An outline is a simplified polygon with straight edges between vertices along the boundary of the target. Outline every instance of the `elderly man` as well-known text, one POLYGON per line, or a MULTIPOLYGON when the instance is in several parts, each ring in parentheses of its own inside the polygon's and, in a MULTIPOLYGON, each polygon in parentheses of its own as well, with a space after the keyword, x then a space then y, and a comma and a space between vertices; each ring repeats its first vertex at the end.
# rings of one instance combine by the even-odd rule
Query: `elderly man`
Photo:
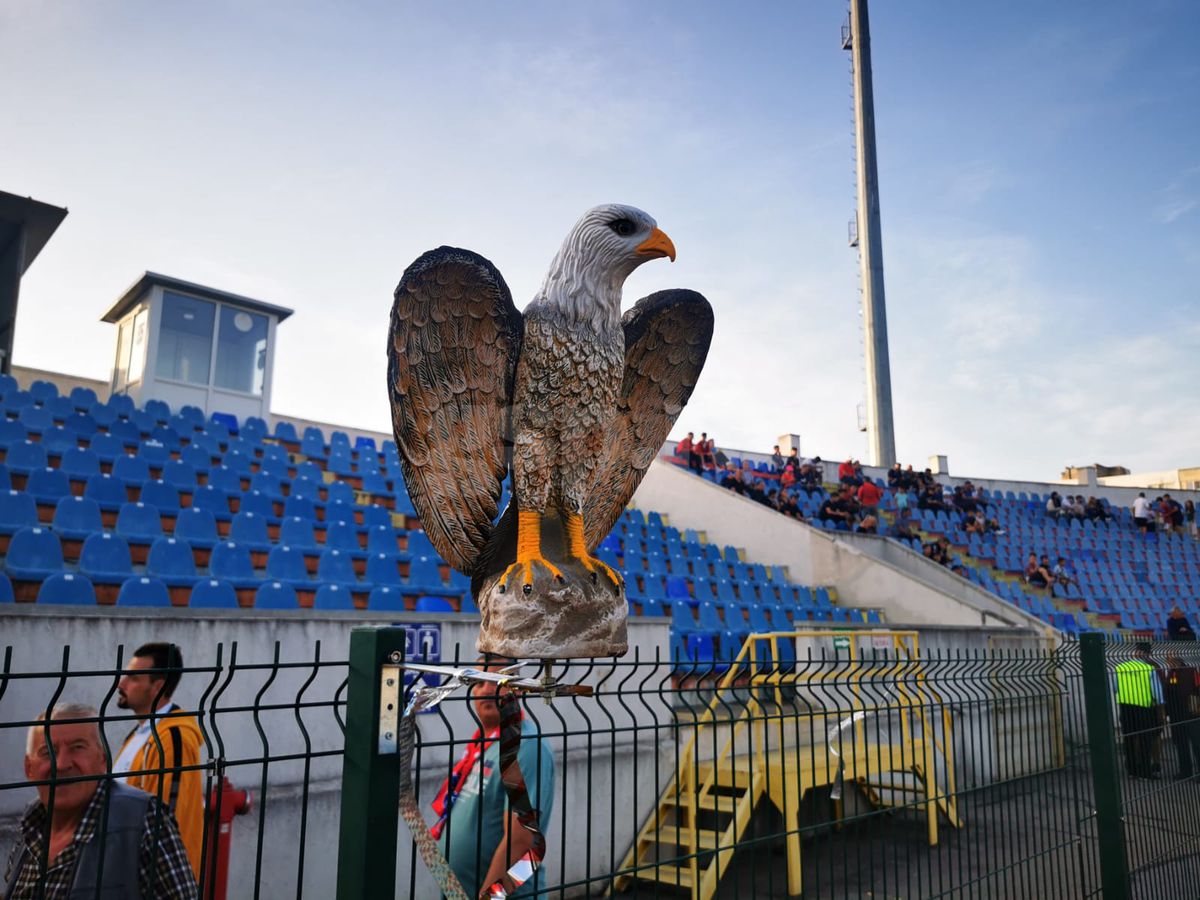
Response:
POLYGON ((49 900, 97 896, 159 900, 189 900, 198 896, 196 882, 175 822, 163 804, 147 793, 108 779, 106 758, 94 708, 79 703, 55 706, 48 724, 43 721, 29 729, 24 765, 26 777, 36 786, 38 797, 25 812, 4 876, 6 900, 40 897, 49 900))

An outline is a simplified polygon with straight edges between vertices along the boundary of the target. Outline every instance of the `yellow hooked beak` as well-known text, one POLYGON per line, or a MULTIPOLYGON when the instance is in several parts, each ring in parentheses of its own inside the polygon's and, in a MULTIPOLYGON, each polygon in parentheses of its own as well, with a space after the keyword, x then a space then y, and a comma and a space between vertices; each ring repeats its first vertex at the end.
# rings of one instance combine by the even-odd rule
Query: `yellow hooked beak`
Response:
POLYGON ((655 227, 649 237, 636 248, 636 254, 654 258, 667 256, 673 263, 676 258, 676 250, 672 241, 663 231, 655 227))

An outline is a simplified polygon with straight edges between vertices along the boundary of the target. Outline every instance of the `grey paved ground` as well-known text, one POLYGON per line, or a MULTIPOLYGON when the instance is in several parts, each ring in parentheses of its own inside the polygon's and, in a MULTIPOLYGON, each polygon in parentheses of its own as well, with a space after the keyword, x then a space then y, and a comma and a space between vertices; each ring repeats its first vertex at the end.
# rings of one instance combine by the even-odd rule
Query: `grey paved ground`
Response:
MULTIPOLYGON (((1066 769, 960 795, 959 808, 965 826, 958 830, 942 824, 939 846, 927 846, 925 818, 907 810, 873 811, 836 831, 808 826, 828 820, 828 798, 813 798, 802 849, 805 898, 905 898, 1074 898, 1099 896, 1099 854, 1086 760, 1081 755, 1066 769)), ((1200 899, 1200 783, 1137 779, 1124 782, 1128 854, 1135 871, 1132 896, 1141 900, 1200 899)), ((739 850, 717 893, 720 898, 773 898, 786 896, 786 860, 780 834, 783 826, 760 806, 751 843, 739 850)), ((619 897, 687 897, 687 892, 643 883, 619 897)))

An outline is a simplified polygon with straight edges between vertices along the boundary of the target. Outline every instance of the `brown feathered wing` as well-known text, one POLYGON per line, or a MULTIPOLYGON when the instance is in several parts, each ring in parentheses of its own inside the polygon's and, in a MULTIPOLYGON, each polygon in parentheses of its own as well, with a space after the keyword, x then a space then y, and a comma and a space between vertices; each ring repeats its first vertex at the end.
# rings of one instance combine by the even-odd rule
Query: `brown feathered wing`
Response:
POLYGON ((681 289, 659 291, 640 300, 623 315, 626 366, 616 417, 608 431, 603 458, 584 511, 585 539, 590 550, 594 550, 613 528, 650 465, 659 454, 671 428, 696 385, 710 346, 713 330, 713 311, 707 300, 697 292, 681 289))
POLYGON ((494 527, 502 482, 508 471, 511 444, 509 432, 514 376, 523 334, 522 318, 500 273, 486 258, 466 250, 444 247, 425 253, 406 270, 395 292, 388 341, 388 379, 394 434, 409 495, 434 548, 454 568, 471 575, 494 527))

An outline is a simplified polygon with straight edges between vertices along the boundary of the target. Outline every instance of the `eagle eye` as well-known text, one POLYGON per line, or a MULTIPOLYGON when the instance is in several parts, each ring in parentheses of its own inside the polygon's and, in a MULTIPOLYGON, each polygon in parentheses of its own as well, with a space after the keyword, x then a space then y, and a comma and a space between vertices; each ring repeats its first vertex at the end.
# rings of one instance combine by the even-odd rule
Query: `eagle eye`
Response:
POLYGON ((636 224, 631 220, 627 218, 620 218, 609 223, 609 227, 618 235, 622 237, 628 237, 633 235, 637 230, 636 224))

